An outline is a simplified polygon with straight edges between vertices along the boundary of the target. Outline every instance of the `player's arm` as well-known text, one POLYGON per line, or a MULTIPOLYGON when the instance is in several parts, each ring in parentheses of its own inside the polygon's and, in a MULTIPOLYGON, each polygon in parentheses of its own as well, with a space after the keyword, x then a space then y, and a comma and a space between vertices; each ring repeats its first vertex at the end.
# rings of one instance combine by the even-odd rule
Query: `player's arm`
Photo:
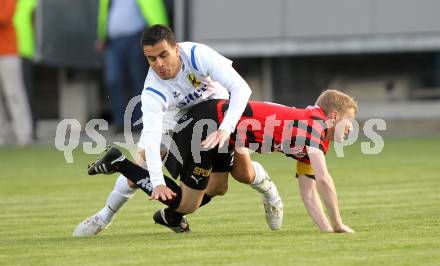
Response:
POLYGON ((224 119, 219 127, 220 130, 224 130, 231 134, 234 131, 236 126, 246 107, 248 101, 252 92, 249 86, 245 80, 241 77, 231 65, 226 66, 216 66, 221 69, 219 69, 213 72, 213 79, 217 81, 225 87, 229 91, 230 95, 230 99, 228 109, 224 119))
POLYGON ((153 91, 142 92, 142 101, 143 125, 142 140, 139 142, 142 143, 142 147, 145 151, 145 157, 153 189, 150 199, 157 200, 161 199, 165 201, 173 198, 176 194, 166 187, 162 170, 162 163, 160 149, 162 134, 162 126, 163 114, 166 108, 166 102, 160 102, 163 101, 167 101, 165 97, 153 91))
POLYGON ((308 213, 311 217, 317 226, 320 228, 321 232, 333 232, 333 229, 328 220, 323 210, 322 205, 317 192, 315 180, 304 175, 300 175, 298 178, 300 193, 302 199, 305 207, 308 213))
POLYGON ((334 232, 342 232, 353 233, 354 231, 350 228, 343 224, 340 214, 338 200, 335 186, 333 180, 328 171, 326 164, 325 158, 323 152, 317 148, 311 147, 307 147, 307 151, 309 156, 311 165, 315 174, 316 183, 317 189, 326 208, 329 216, 332 227, 334 232))
POLYGON ((206 148, 212 148, 219 144, 222 146, 229 136, 234 130, 244 110, 252 92, 248 84, 236 71, 232 66, 232 62, 207 46, 201 45, 195 49, 196 57, 200 59, 200 69, 203 75, 210 76, 212 80, 218 82, 229 91, 230 97, 229 106, 224 119, 219 127, 218 131, 211 134, 202 144, 206 148), (201 56, 197 56, 197 52, 204 55, 210 55, 208 56, 203 56, 203 61, 201 56))

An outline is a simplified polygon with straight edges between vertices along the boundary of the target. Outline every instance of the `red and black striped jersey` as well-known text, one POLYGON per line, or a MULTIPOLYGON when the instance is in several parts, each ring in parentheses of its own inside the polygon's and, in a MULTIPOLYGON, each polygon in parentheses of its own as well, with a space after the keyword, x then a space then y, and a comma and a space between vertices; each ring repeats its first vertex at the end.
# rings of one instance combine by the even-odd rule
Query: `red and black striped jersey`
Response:
MULTIPOLYGON (((329 140, 326 139, 327 131, 325 124, 326 116, 323 110, 317 106, 309 106, 305 109, 301 109, 268 102, 264 102, 250 101, 245 110, 237 125, 236 130, 231 136, 231 144, 238 144, 239 147, 245 146, 257 152, 261 153, 273 151, 279 151, 302 162, 310 163, 306 147, 313 147, 318 148, 326 154, 329 146, 329 140)), ((217 105, 217 113, 219 122, 223 122, 224 113, 227 109, 228 101, 222 100, 217 105)))

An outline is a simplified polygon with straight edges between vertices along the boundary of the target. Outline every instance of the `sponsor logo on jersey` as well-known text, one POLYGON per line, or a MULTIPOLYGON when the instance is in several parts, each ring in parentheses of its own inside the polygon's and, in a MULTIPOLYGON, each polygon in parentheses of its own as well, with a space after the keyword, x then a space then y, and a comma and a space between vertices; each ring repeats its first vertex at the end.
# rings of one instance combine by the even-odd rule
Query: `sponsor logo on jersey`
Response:
POLYGON ((198 80, 197 80, 196 76, 192 73, 188 73, 190 74, 187 74, 186 78, 187 76, 187 78, 194 88, 198 87, 199 85, 200 87, 201 82, 198 80))
POLYGON ((193 102, 202 97, 204 91, 205 92, 207 90, 206 86, 204 86, 190 93, 183 98, 185 99, 180 100, 177 105, 178 108, 181 108, 192 102, 193 102))

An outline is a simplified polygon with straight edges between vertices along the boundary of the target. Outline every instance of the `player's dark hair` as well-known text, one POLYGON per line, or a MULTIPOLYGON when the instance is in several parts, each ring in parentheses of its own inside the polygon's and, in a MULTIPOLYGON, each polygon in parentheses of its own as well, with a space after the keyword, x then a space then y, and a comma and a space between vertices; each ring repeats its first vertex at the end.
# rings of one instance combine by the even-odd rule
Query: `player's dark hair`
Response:
POLYGON ((141 46, 143 46, 147 45, 152 46, 164 40, 165 40, 172 46, 176 45, 176 39, 175 35, 171 29, 167 26, 159 24, 157 24, 152 26, 148 27, 143 31, 141 39, 141 46))

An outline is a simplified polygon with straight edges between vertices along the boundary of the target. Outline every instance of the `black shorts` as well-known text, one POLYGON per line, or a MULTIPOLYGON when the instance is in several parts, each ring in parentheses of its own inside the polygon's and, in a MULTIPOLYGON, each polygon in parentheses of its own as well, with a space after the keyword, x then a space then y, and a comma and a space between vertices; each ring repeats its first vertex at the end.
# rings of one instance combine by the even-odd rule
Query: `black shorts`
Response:
POLYGON ((218 124, 217 105, 220 100, 209 100, 198 104, 191 109, 187 114, 180 119, 173 134, 173 140, 170 147, 169 153, 165 162, 165 166, 171 175, 176 179, 180 176, 180 180, 186 185, 191 188, 199 190, 205 190, 209 181, 210 172, 230 172, 232 165, 233 153, 229 149, 220 154, 217 147, 207 151, 202 149, 200 145, 201 141, 208 135, 218 129, 218 124))

